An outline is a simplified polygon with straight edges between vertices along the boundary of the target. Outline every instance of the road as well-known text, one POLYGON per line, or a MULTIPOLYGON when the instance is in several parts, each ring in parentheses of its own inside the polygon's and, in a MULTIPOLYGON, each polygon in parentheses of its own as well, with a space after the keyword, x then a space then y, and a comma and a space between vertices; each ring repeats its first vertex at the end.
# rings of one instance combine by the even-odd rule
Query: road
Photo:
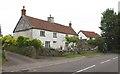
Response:
POLYGON ((82 72, 118 72, 118 55, 116 54, 105 54, 93 56, 75 57, 77 58, 53 58, 37 59, 33 59, 23 56, 17 54, 9 53, 8 52, 8 56, 9 62, 4 65, 3 67, 3 71, 6 72, 17 72, 24 71, 24 70, 28 72, 73 72, 71 73, 76 74, 82 72))
POLYGON ((71 72, 75 73, 84 72, 118 72, 118 55, 114 54, 105 54, 107 55, 96 56, 86 57, 79 60, 65 63, 55 65, 47 66, 39 68, 36 67, 36 68, 29 70, 29 72, 71 72))

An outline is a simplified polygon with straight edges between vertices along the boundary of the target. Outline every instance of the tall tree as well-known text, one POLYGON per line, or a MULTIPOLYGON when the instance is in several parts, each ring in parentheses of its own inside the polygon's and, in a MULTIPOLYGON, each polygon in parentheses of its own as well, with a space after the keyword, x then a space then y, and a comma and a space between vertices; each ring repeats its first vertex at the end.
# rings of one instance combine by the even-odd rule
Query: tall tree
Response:
POLYGON ((117 48, 120 54, 120 11, 118 14, 118 18, 117 16, 118 20, 118 29, 117 33, 118 37, 117 35, 118 38, 117 43, 118 43, 117 46, 119 48, 117 48))
POLYGON ((114 11, 113 9, 105 9, 107 10, 102 13, 101 24, 100 28, 102 31, 102 35, 101 33, 102 36, 105 40, 107 47, 108 50, 113 50, 117 48, 117 41, 118 37, 117 39, 118 35, 117 32, 118 34, 118 28, 117 15, 114 11))

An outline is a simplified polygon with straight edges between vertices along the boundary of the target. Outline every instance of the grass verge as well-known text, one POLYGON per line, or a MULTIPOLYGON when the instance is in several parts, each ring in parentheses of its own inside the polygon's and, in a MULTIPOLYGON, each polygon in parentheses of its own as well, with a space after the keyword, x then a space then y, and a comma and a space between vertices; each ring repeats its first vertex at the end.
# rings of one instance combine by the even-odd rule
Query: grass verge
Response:
POLYGON ((71 54, 60 56, 51 56, 49 57, 62 58, 72 58, 84 56, 91 56, 100 55, 104 53, 98 52, 82 52, 79 54, 71 54))

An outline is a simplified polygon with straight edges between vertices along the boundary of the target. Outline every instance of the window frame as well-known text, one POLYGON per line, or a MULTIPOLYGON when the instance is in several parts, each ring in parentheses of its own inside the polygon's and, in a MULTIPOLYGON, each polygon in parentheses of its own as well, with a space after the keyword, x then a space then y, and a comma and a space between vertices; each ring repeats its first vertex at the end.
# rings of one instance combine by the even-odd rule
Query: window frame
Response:
POLYGON ((45 37, 45 31, 40 31, 40 35, 41 37, 45 37))
POLYGON ((57 43, 57 41, 53 41, 53 43, 57 43))
POLYGON ((57 38, 57 33, 55 32, 53 32, 53 38, 57 38))

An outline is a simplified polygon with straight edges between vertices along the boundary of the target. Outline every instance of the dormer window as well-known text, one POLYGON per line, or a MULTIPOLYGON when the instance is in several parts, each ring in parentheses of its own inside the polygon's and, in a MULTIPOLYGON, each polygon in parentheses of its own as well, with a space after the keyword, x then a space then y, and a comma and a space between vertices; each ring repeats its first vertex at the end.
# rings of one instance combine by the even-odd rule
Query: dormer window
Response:
POLYGON ((57 33, 55 32, 53 32, 53 38, 57 38, 57 33))

